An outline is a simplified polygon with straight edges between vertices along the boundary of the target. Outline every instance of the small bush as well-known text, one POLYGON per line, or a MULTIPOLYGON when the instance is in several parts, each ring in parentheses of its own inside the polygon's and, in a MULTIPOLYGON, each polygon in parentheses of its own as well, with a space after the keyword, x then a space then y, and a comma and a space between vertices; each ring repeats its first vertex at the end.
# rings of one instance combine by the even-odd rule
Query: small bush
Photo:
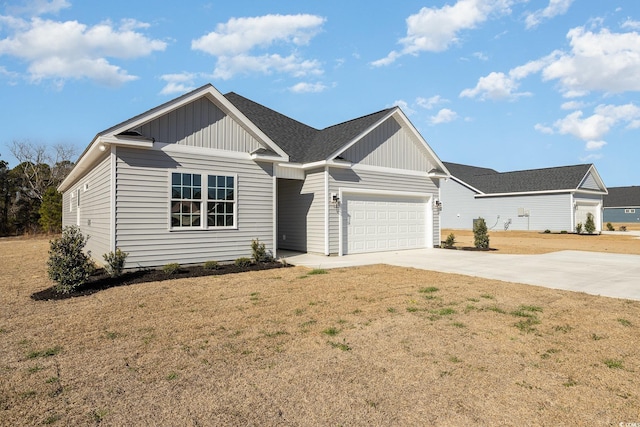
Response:
POLYGON ((115 252, 110 252, 107 254, 103 254, 103 257, 107 264, 104 268, 111 277, 117 277, 121 275, 125 265, 126 260, 128 253, 122 251, 117 247, 115 252))
POLYGON ((54 289, 59 293, 70 293, 76 288, 87 282, 95 268, 88 255, 82 251, 90 236, 85 237, 77 226, 64 227, 61 237, 50 241, 49 260, 47 261, 49 278, 56 282, 54 289))
POLYGON ((489 249, 489 237, 487 233, 487 228, 485 220, 483 218, 479 218, 476 220, 474 220, 473 228, 474 238, 474 244, 476 248, 483 249, 489 249))
POLYGON ((220 267, 219 263, 217 261, 213 260, 209 261, 206 261, 203 266, 205 269, 210 270, 218 270, 220 267))
POLYGON ((251 259, 250 259, 246 257, 239 257, 241 258, 237 258, 234 263, 237 267, 245 268, 250 266, 251 264, 251 259))
POLYGON ((561 233, 559 234, 567 234, 569 233, 565 230, 563 230, 559 232, 561 233))
POLYGON ((619 229, 619 231, 623 231, 625 232, 627 231, 627 227, 623 225, 624 226, 620 226, 619 229))
POLYGON ((615 231, 615 229, 610 221, 606 225, 608 231, 615 231))
POLYGON ((264 243, 260 243, 258 239, 254 239, 251 244, 252 254, 253 259, 256 263, 261 262, 268 262, 272 260, 272 257, 267 253, 266 248, 264 243))
POLYGON ((581 222, 576 225, 576 233, 581 234, 583 229, 583 224, 581 222))
POLYGON ((548 229, 545 229, 544 232, 545 234, 549 234, 552 232, 548 229))
POLYGON ((589 213, 587 213, 587 217, 586 221, 584 225, 585 230, 588 234, 592 234, 596 231, 596 227, 593 214, 589 213))
POLYGON ((162 267, 162 270, 165 274, 169 275, 173 275, 178 273, 179 272, 181 267, 179 263, 168 263, 162 267))
POLYGON ((450 233, 447 237, 444 244, 446 248, 450 248, 454 247, 455 243, 456 243, 455 236, 453 233, 450 233))

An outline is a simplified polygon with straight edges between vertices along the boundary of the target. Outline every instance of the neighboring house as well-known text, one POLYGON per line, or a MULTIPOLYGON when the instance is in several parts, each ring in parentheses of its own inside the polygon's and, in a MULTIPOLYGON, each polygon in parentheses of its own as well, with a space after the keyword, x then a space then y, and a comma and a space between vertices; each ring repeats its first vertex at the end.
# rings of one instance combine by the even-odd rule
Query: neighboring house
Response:
POLYGON ((597 231, 601 231, 603 198, 607 190, 594 165, 588 164, 500 173, 492 169, 443 162, 452 176, 442 184, 441 191, 442 211, 440 215, 442 228, 463 229, 472 229, 473 219, 481 217, 485 219, 488 228, 501 230, 574 231, 577 223, 585 223, 588 212, 593 215, 597 231))
POLYGON ((608 193, 604 198, 604 203, 603 222, 622 223, 636 223, 640 222, 640 186, 629 186, 627 187, 612 187, 608 188, 608 193))
POLYGON ((440 228, 437 205, 440 180, 449 176, 446 168, 400 109, 395 107, 320 130, 310 127, 233 93, 223 95, 209 84, 97 134, 59 188, 63 195, 63 226, 78 225, 90 238, 86 248, 96 260, 102 261, 102 255, 118 248, 128 253, 127 266, 153 267, 171 263, 200 263, 210 260, 228 261, 251 254, 252 239, 260 239, 273 254, 280 248, 328 255, 429 247, 440 244, 440 228))

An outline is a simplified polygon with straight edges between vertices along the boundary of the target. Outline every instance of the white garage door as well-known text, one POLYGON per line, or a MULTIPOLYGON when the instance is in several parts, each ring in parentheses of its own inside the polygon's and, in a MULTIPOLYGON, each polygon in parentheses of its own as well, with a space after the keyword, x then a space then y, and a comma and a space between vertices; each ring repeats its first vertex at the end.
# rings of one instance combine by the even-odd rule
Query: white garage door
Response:
POLYGON ((342 207, 343 211, 343 254, 349 254, 404 249, 424 248, 426 244, 427 222, 427 199, 422 197, 409 197, 385 196, 366 194, 351 194, 343 197, 342 207))
POLYGON ((594 222, 598 221, 598 216, 596 215, 598 207, 597 205, 589 204, 582 204, 578 203, 576 206, 575 217, 575 224, 582 223, 583 229, 587 219, 587 213, 592 213, 594 222))

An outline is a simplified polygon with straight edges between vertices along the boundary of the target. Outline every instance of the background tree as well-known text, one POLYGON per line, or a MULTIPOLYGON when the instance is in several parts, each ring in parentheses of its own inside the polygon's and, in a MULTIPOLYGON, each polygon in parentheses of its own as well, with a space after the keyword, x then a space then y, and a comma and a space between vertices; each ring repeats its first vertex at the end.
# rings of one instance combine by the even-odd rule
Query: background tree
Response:
POLYGON ((55 187, 49 187, 45 192, 43 199, 40 205, 39 212, 40 217, 39 222, 45 232, 52 233, 57 233, 61 232, 62 226, 62 194, 57 191, 55 187))

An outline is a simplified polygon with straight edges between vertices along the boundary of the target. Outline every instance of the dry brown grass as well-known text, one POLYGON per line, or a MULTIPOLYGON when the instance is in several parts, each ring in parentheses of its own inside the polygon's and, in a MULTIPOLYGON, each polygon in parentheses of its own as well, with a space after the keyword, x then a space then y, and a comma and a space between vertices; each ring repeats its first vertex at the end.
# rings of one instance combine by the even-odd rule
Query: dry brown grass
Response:
POLYGON ((640 357, 640 303, 483 279, 382 265, 336 270, 310 276, 308 268, 294 268, 112 288, 90 296, 60 301, 35 302, 29 294, 49 286, 44 268, 48 243, 45 239, 13 240, 0 239, 0 425, 9 425, 243 425, 617 425, 621 422, 640 422, 640 357))

